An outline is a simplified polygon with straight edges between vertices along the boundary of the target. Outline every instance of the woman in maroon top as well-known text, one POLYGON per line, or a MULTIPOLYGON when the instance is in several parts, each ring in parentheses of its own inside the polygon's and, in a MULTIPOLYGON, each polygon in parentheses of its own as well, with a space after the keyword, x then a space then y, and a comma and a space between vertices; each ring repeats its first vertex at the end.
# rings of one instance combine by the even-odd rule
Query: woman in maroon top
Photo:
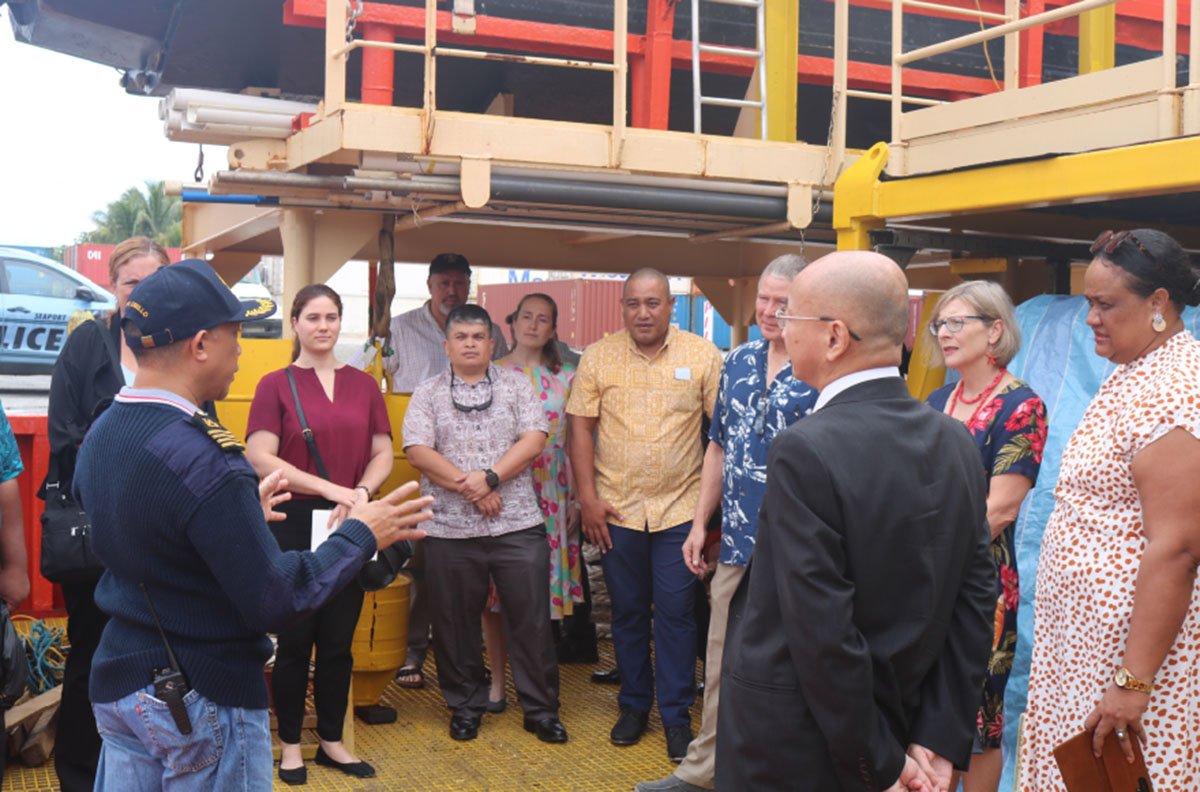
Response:
MULTIPOLYGON (((341 329, 342 304, 338 293, 321 283, 301 288, 293 303, 290 317, 295 337, 293 365, 262 377, 251 405, 247 430, 247 458, 261 476, 281 468, 294 499, 279 507, 289 518, 271 525, 282 550, 308 549, 312 541, 314 510, 332 510, 327 529, 341 521, 355 500, 375 493, 390 473, 394 458, 388 417, 379 386, 370 375, 337 361, 333 351, 341 329), (325 472, 322 472, 303 435, 296 402, 298 398, 325 472), (297 393, 294 397, 288 374, 293 376, 297 393)), ((287 784, 303 784, 308 779, 299 748, 309 665, 314 643, 317 651, 313 685, 320 743, 315 762, 363 779, 375 776, 373 767, 350 754, 341 741, 352 667, 351 642, 362 605, 363 591, 353 582, 315 613, 279 636, 271 687, 282 748, 279 776, 287 784)))

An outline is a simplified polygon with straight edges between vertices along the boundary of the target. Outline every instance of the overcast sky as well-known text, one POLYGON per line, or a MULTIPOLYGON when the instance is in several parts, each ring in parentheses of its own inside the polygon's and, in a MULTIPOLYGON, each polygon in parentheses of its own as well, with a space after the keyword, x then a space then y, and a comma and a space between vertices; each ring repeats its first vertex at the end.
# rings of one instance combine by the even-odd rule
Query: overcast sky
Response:
MULTIPOLYGON (((14 41, 7 5, 0 9, 0 140, 0 246, 7 244, 53 247, 72 243, 81 232, 92 229, 91 215, 132 186, 159 180, 190 182, 196 166, 198 146, 167 141, 157 114, 158 98, 128 96, 120 86, 118 70, 14 41)), ((204 146, 206 176, 225 166, 225 147, 204 146)))

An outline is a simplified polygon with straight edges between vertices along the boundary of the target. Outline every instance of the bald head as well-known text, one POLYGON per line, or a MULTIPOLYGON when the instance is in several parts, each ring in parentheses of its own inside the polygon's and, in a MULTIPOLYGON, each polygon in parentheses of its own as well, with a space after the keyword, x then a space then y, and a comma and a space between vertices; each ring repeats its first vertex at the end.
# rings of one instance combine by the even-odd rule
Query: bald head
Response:
POLYGON ((803 270, 793 283, 793 293, 820 310, 822 314, 841 319, 861 337, 864 345, 894 347, 903 343, 908 329, 908 283, 902 271, 889 257, 869 251, 838 251, 822 257, 803 270))
POLYGON ((644 282, 653 283, 661 288, 661 293, 665 296, 669 296, 670 292, 670 286, 668 278, 661 272, 652 268, 641 268, 630 274, 626 279, 623 286, 623 296, 627 296, 632 285, 636 282, 644 282))

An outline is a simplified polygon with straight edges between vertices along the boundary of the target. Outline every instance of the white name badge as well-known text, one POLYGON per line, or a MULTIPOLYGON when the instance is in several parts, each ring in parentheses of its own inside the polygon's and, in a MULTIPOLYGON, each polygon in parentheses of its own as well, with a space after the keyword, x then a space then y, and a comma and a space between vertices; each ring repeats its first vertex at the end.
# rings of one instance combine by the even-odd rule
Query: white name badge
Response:
POLYGON ((675 370, 675 380, 687 381, 691 379, 691 375, 690 368, 686 367, 677 367, 675 370))

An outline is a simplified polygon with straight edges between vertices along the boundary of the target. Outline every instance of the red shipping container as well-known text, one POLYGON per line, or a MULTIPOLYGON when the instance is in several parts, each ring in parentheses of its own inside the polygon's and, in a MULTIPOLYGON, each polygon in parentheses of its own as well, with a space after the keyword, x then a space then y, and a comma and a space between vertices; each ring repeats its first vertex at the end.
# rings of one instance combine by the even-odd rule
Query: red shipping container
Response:
POLYGON ((620 302, 623 280, 571 279, 520 283, 494 284, 479 287, 478 303, 489 312, 493 321, 501 326, 510 345, 512 340, 506 319, 526 294, 540 292, 552 298, 558 306, 558 338, 572 348, 580 350, 611 333, 624 328, 620 302))
MULTIPOLYGON (((108 267, 109 261, 116 244, 80 243, 67 248, 64 253, 64 264, 105 288, 111 288, 108 267)), ((180 259, 180 248, 168 248, 167 253, 171 263, 180 259)))

